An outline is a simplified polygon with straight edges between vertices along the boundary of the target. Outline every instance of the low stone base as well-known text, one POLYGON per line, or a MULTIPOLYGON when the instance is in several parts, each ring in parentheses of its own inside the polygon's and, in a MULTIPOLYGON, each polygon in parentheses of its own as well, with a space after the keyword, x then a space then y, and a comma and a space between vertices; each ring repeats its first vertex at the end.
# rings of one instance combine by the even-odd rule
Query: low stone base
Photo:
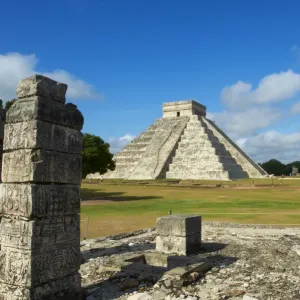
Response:
POLYGON ((4 283, 0 282, 0 300, 84 300, 83 293, 81 287, 81 279, 79 274, 78 274, 62 279, 54 281, 44 285, 34 288, 30 289, 4 283))
POLYGON ((160 235, 156 237, 156 251, 170 254, 187 255, 194 253, 199 251, 201 246, 201 234, 200 232, 185 237, 173 236, 160 236, 160 235))

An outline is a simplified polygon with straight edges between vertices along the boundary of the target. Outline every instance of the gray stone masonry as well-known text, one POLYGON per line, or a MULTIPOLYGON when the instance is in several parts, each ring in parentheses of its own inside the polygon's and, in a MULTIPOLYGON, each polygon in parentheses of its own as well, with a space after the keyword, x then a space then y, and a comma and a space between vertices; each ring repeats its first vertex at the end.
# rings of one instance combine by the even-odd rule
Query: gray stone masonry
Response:
POLYGON ((206 107, 203 105, 192 100, 184 101, 169 102, 163 104, 163 117, 159 119, 144 132, 130 143, 121 151, 113 156, 116 163, 116 167, 114 171, 110 171, 104 175, 104 178, 117 178, 141 180, 147 180, 164 178, 175 179, 185 179, 230 180, 246 178, 261 178, 268 174, 259 166, 211 121, 206 118, 206 107))
POLYGON ((156 242, 156 251, 164 253, 176 254, 181 255, 187 255, 199 251, 201 244, 201 216, 185 215, 171 215, 169 216, 165 216, 157 219, 156 228, 157 233, 156 242))
POLYGON ((65 97, 67 86, 40 75, 36 75, 21 81, 17 87, 17 94, 19 98, 12 106, 7 113, 4 134, 2 178, 3 182, 0 186, 0 212, 1 216, 0 227, 0 300, 82 300, 81 281, 79 271, 81 259, 80 250, 80 198, 82 135, 80 131, 83 125, 83 117, 74 104, 65 104, 65 97))
POLYGON ((2 181, 1 177, 2 163, 3 147, 4 131, 5 116, 6 112, 4 109, 0 109, 0 182, 2 181))

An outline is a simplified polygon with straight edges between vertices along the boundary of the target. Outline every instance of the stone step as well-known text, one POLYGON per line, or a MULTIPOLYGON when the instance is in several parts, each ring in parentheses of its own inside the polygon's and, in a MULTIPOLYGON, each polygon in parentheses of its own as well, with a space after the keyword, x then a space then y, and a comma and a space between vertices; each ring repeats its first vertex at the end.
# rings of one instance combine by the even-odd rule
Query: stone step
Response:
POLYGON ((185 140, 181 140, 180 143, 179 147, 185 147, 183 148, 191 147, 195 147, 206 148, 211 147, 220 149, 224 149, 226 152, 226 148, 221 144, 217 141, 213 140, 205 140, 201 139, 197 140, 191 140, 183 139, 185 140))
POLYGON ((180 157, 174 157, 172 160, 171 164, 176 165, 180 165, 184 164, 184 165, 188 164, 191 165, 195 165, 200 164, 204 166, 208 166, 213 165, 213 166, 218 165, 238 165, 235 160, 231 159, 223 159, 221 160, 217 157, 213 159, 210 158, 206 159, 201 159, 193 157, 194 158, 180 157))
POLYGON ((179 164, 170 164, 169 167, 169 171, 175 172, 179 172, 182 170, 194 172, 192 171, 202 171, 200 170, 207 171, 223 171, 242 172, 242 170, 238 165, 234 164, 229 164, 225 165, 221 164, 204 164, 200 163, 196 165, 194 164, 186 164, 183 163, 179 164))
POLYGON ((224 156, 228 156, 230 157, 229 151, 219 148, 208 147, 204 149, 199 148, 189 148, 191 147, 184 148, 179 145, 178 149, 176 151, 175 157, 178 156, 182 157, 186 156, 197 157, 201 157, 201 155, 211 155, 224 156))
POLYGON ((126 149, 126 150, 135 151, 145 150, 148 145, 149 144, 143 143, 135 143, 133 144, 129 144, 126 149))
POLYGON ((143 155, 144 151, 141 149, 137 149, 139 150, 132 150, 134 151, 129 150, 125 150, 115 154, 114 157, 114 158, 125 157, 141 157, 139 156, 143 155))
POLYGON ((214 172, 216 171, 208 172, 204 172, 206 171, 200 172, 180 172, 182 173, 176 172, 172 172, 168 171, 166 174, 166 178, 173 179, 199 179, 218 180, 228 180, 229 178, 229 173, 225 171, 221 172, 214 172))
POLYGON ((189 157, 176 155, 172 160, 172 163, 176 164, 177 163, 183 162, 185 163, 189 162, 192 163, 196 163, 200 161, 203 162, 209 161, 207 162, 212 164, 219 163, 236 163, 236 162, 232 157, 228 156, 222 157, 218 156, 204 155, 191 156, 189 157))
POLYGON ((119 157, 116 159, 116 163, 119 165, 132 164, 136 164, 138 162, 139 158, 140 157, 119 157))
POLYGON ((193 130, 193 131, 184 132, 184 133, 181 138, 181 141, 198 141, 202 140, 205 141, 210 141, 218 143, 220 143, 218 139, 217 138, 213 136, 209 136, 205 133, 198 132, 193 130))
POLYGON ((190 123, 190 121, 187 125, 186 129, 185 130, 185 131, 196 130, 198 131, 205 132, 205 128, 199 123, 190 123))

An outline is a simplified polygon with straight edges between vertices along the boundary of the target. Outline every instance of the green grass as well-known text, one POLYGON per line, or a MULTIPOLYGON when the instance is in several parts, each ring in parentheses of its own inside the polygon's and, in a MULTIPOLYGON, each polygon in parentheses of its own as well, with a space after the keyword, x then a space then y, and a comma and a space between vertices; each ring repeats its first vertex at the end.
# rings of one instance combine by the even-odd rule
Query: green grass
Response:
MULTIPOLYGON (((103 235, 128 231, 155 225, 155 219, 160 216, 165 215, 171 210, 173 214, 184 213, 202 214, 203 220, 209 220, 244 223, 277 224, 300 224, 300 180, 282 180, 284 181, 273 179, 274 187, 252 189, 252 180, 244 180, 229 182, 232 188, 200 188, 209 183, 197 181, 200 186, 195 187, 188 181, 170 185, 165 181, 148 181, 148 184, 141 184, 134 182, 120 184, 120 181, 106 181, 100 185, 83 183, 81 191, 82 199, 81 215, 83 220, 89 216, 89 231, 92 236, 103 235), (238 183, 245 188, 241 189, 234 188, 238 183)), ((257 186, 266 186, 266 180, 270 183, 270 179, 256 180, 257 186)), ((210 181, 209 184, 217 184, 210 181)))

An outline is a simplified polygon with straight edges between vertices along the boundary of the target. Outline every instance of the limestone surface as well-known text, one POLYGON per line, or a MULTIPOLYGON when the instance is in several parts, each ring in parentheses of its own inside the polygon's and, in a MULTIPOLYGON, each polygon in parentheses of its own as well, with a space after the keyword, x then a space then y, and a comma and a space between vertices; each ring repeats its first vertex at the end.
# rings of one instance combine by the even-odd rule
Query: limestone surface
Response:
POLYGON ((41 75, 34 75, 23 80, 18 84, 16 90, 18 98, 23 98, 33 96, 42 96, 65 104, 65 97, 67 89, 67 85, 62 83, 57 82, 51 79, 41 75))
POLYGON ((201 244, 201 216, 185 215, 171 215, 158 218, 156 225, 157 234, 156 243, 156 250, 163 253, 172 253, 180 255, 187 255, 199 251, 201 244))
POLYGON ((144 132, 130 143, 122 150, 114 156, 116 167, 114 171, 110 171, 104 174, 104 178, 143 179, 157 179, 161 178, 178 179, 196 179, 227 180, 247 178, 261 178, 268 174, 259 166, 243 151, 213 122, 206 118, 206 107, 203 105, 192 100, 184 101, 171 102, 163 104, 163 117, 159 119, 144 132))
MULTIPOLYGON (((186 278, 186 284, 182 285, 179 280, 183 265, 177 261, 171 268, 180 268, 175 271, 166 272, 158 278, 154 278, 148 267, 143 269, 144 264, 140 264, 139 270, 143 273, 128 269, 106 271, 103 267, 109 264, 111 260, 122 261, 129 256, 137 256, 143 254, 147 256, 155 251, 155 244, 157 233, 154 228, 142 230, 135 232, 86 240, 81 242, 81 250, 84 259, 80 271, 82 278, 82 284, 87 292, 87 299, 100 300, 125 300, 134 295, 145 295, 154 300, 222 300, 226 299, 235 300, 293 300, 300 299, 300 256, 299 252, 300 240, 300 228, 294 227, 271 226, 204 222, 202 226, 203 235, 201 249, 199 253, 189 256, 190 264, 196 263, 200 260, 211 263, 213 268, 206 270, 200 266, 186 278), (135 287, 128 285, 125 290, 123 284, 127 278, 135 279, 135 287)), ((153 261, 148 263, 153 266, 153 261)))
POLYGON ((2 176, 3 182, 0 187, 0 300, 82 300, 81 279, 78 271, 81 263, 80 244, 80 197, 82 137, 80 130, 83 125, 83 117, 74 104, 65 104, 65 97, 67 86, 40 75, 36 75, 22 81, 17 88, 17 94, 19 98, 8 110, 4 132, 4 145, 2 176))

